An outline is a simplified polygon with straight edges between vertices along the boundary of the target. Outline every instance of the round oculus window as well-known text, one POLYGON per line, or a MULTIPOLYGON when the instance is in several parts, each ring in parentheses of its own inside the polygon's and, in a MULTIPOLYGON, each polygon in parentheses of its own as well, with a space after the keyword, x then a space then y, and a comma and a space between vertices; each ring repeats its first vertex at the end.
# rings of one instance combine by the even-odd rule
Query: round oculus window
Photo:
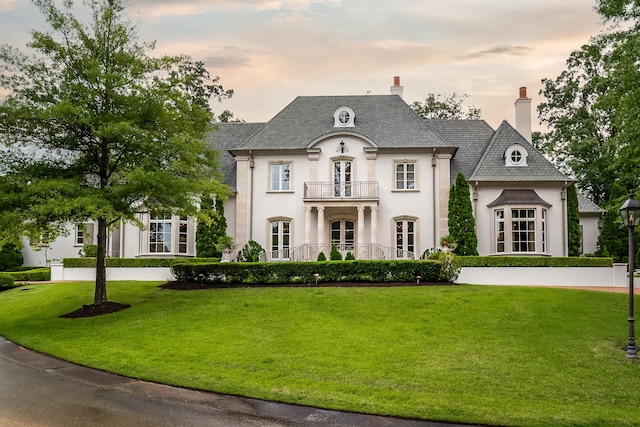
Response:
POLYGON ((348 111, 344 110, 343 110, 339 112, 338 119, 341 124, 345 125, 349 123, 350 121, 350 115, 348 111))
POLYGON ((522 160, 522 154, 519 150, 515 149, 511 152, 511 156, 510 157, 513 164, 519 164, 522 160))

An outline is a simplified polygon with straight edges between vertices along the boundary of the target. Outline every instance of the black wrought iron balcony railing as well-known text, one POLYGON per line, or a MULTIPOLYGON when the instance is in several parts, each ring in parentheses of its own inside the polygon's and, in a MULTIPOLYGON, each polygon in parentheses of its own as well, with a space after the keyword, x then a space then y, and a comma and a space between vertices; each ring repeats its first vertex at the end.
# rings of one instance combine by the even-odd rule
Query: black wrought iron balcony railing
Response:
POLYGON ((339 183, 329 182, 305 182, 304 187, 304 199, 315 200, 338 199, 379 199, 379 187, 377 181, 353 181, 351 182, 343 182, 339 183))

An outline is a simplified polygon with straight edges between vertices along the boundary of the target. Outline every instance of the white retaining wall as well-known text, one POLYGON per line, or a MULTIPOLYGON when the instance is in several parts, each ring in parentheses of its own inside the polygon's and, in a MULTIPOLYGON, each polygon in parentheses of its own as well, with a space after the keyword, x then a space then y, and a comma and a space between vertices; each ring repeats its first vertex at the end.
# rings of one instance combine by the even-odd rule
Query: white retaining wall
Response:
POLYGON ((463 267, 456 282, 460 283, 484 285, 513 285, 536 286, 549 286, 624 287, 628 285, 626 264, 614 264, 614 267, 463 267))
MULTIPOLYGON (((106 272, 107 280, 112 281, 124 280, 153 281, 170 281, 175 279, 171 272, 169 267, 140 267, 136 268, 116 267, 107 267, 106 272)), ((91 281, 95 280, 95 268, 64 268, 62 264, 51 264, 51 281, 91 281)))

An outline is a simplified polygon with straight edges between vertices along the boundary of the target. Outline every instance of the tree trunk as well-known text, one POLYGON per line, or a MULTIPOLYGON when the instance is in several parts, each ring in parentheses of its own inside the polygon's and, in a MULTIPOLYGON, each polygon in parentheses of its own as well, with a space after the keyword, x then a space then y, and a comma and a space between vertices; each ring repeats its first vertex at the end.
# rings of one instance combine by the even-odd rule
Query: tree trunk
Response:
POLYGON ((98 305, 107 302, 106 270, 106 260, 107 238, 107 223, 106 218, 98 218, 97 248, 96 271, 95 291, 94 300, 94 304, 98 305))

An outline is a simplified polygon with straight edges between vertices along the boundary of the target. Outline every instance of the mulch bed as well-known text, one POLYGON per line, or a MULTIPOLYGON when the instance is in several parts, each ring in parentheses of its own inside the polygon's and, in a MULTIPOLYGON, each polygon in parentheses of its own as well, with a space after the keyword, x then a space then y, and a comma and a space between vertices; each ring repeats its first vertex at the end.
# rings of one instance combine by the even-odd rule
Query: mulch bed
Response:
POLYGON ((112 302, 105 302, 107 303, 100 304, 84 305, 79 309, 69 313, 60 316, 58 317, 65 318, 83 318, 97 316, 105 314, 115 313, 123 310, 131 306, 128 304, 123 304, 112 302))
POLYGON ((443 286, 452 285, 449 283, 442 283, 420 282, 419 284, 414 282, 385 282, 381 283, 367 282, 322 282, 317 284, 313 283, 293 284, 255 285, 239 284, 214 284, 194 282, 188 282, 184 283, 175 281, 171 281, 159 286, 161 288, 175 290, 190 290, 213 289, 225 288, 274 287, 291 287, 298 288, 321 287, 396 287, 419 286, 443 286))

